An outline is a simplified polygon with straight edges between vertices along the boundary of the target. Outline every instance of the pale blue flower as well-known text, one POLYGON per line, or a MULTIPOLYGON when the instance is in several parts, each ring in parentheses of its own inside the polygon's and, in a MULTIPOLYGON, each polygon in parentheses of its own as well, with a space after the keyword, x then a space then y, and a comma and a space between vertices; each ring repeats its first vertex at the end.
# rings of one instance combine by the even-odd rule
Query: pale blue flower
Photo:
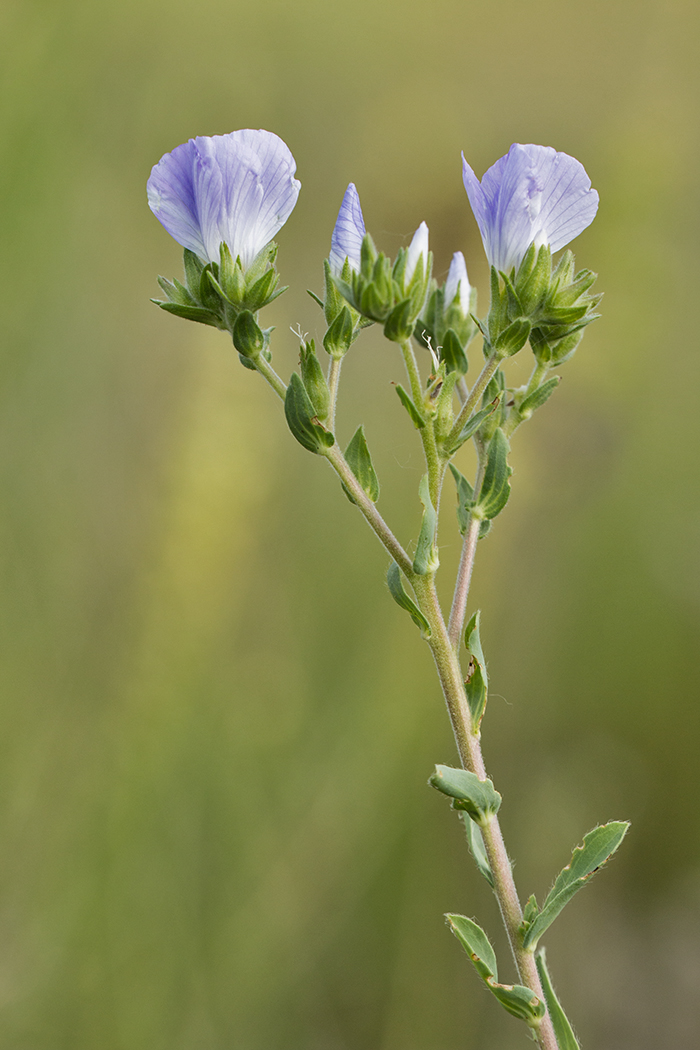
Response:
POLYGON ((466 264, 462 252, 456 252, 453 256, 444 288, 444 303, 446 308, 452 305, 455 301, 465 315, 470 312, 470 294, 471 290, 468 278, 466 264))
POLYGON ((428 264, 429 244, 429 231, 425 222, 422 222, 415 232, 407 252, 406 262, 406 266, 404 274, 404 286, 408 286, 414 274, 419 261, 422 259, 423 265, 423 272, 425 276, 428 264))
POLYGON ((484 174, 481 184, 462 154, 464 183, 481 235, 488 260, 497 270, 507 272, 518 267, 531 243, 537 248, 547 243, 554 253, 570 242, 591 223, 597 211, 599 198, 580 162, 566 154, 545 146, 513 144, 507 155, 500 159, 484 174))
POLYGON ((173 238, 204 261, 219 261, 219 249, 222 242, 227 244, 234 259, 239 256, 244 270, 273 238, 291 214, 298 197, 300 182, 294 178, 296 163, 286 144, 276 135, 268 131, 244 129, 220 136, 194 138, 165 155, 153 168, 147 187, 149 207, 173 238))
POLYGON ((358 193, 354 184, 350 182, 344 195, 332 235, 329 259, 331 270, 334 276, 340 278, 346 258, 352 271, 359 271, 360 267, 362 243, 366 232, 358 193))

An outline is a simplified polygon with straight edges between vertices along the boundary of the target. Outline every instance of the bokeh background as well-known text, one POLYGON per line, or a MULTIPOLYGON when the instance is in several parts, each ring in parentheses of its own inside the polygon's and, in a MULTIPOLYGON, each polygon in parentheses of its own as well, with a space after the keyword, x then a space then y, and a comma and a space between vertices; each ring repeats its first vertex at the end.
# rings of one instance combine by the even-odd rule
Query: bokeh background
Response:
MULTIPOLYGON (((4 0, 0 8, 0 723, 0 1047, 19 1050, 517 1050, 527 1034, 484 993, 441 917, 449 909, 479 916, 509 967, 493 900, 472 869, 456 818, 425 782, 435 761, 453 762, 454 750, 427 649, 384 589, 385 557, 326 467, 291 440, 274 397, 238 360, 224 334, 168 317, 149 303, 157 273, 180 274, 181 253, 146 208, 145 179, 159 156, 191 136, 261 126, 281 134, 296 156, 303 192, 280 239, 280 270, 292 289, 270 309, 278 369, 288 375, 297 353, 289 325, 322 335, 321 316, 304 289, 321 289, 321 263, 346 182, 359 185, 367 224, 380 246, 393 253, 425 218, 441 275, 460 248, 485 301, 487 271, 461 182, 460 149, 480 174, 515 141, 551 144, 582 159, 602 199, 598 219, 574 245, 579 263, 599 271, 605 310, 564 372, 561 390, 515 442, 515 497, 480 550, 472 606, 481 605, 493 692, 483 733, 488 765, 505 799, 502 818, 522 894, 545 892, 573 846, 598 820, 631 817, 634 829, 613 865, 567 909, 546 939, 556 983, 585 1047, 613 1050, 695 1049, 700 1022, 699 557, 698 169, 698 8, 688 0, 488 0, 295 0, 208 0, 4 0)), ((406 543, 418 529, 419 444, 389 384, 401 374, 397 355, 370 330, 345 364, 340 421, 341 441, 363 420, 383 483, 382 507, 406 543)), ((444 574, 452 573, 459 548, 450 512, 442 530, 444 574)))

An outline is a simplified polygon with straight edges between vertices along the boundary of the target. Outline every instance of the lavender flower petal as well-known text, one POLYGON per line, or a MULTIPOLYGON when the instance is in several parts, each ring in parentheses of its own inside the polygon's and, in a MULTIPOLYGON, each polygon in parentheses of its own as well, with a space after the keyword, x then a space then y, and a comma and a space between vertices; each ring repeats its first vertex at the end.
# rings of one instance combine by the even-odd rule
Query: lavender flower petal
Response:
POLYGON ((513 267, 517 268, 531 243, 538 247, 547 243, 554 252, 565 246, 593 221, 598 205, 598 195, 579 161, 550 147, 513 144, 507 155, 499 159, 485 174, 480 184, 471 168, 463 157, 463 177, 466 191, 480 230, 489 262, 498 269, 507 272, 513 267))
POLYGON ((358 193, 354 183, 349 183, 343 198, 331 239, 331 249, 329 257, 331 272, 338 278, 341 274, 346 257, 351 268, 356 271, 360 269, 361 253, 361 247, 366 232, 358 193))
POLYGON ((462 252, 456 252, 453 256, 444 288, 444 303, 447 308, 456 301, 463 313, 468 315, 470 307, 470 287, 465 260, 462 252))
POLYGON ((244 269, 276 234, 294 209, 301 184, 293 177, 296 166, 291 152, 278 136, 266 131, 245 129, 222 136, 198 137, 166 154, 153 169, 148 184, 148 198, 151 209, 175 240, 207 261, 218 261, 220 243, 227 243, 234 258, 239 255, 244 269))

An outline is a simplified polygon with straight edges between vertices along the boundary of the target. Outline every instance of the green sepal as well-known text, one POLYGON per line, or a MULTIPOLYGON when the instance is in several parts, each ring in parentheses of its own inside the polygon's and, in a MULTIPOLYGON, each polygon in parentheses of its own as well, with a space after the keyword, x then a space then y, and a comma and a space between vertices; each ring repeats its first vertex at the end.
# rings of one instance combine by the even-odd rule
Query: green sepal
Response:
POLYGON ((400 343, 404 342, 410 338, 413 332, 415 321, 414 308, 411 298, 407 298, 397 304, 390 312, 385 322, 384 329, 384 335, 388 340, 400 343))
POLYGON ((449 467, 455 481, 457 490, 457 515, 459 531, 463 536, 469 523, 474 492, 473 487, 462 473, 450 462, 449 467))
POLYGON ((445 454, 451 456, 470 438, 480 429, 484 423, 496 410, 500 404, 501 396, 499 392, 488 405, 477 412, 468 419, 459 435, 444 447, 445 454))
MULTIPOLYGON (((329 260, 325 259, 324 264, 324 299, 323 301, 316 296, 313 296, 323 308, 326 324, 330 326, 341 311, 345 305, 345 301, 335 282, 330 265, 329 260)), ((352 275, 348 272, 348 279, 352 275)))
POLYGON ((448 372, 454 371, 461 375, 465 375, 468 370, 468 361, 461 342, 454 329, 448 327, 443 336, 440 351, 441 358, 446 364, 448 372))
POLYGON ((542 406, 550 397, 559 385, 561 378, 560 376, 554 376, 540 385, 522 401, 518 408, 518 413, 523 420, 528 419, 536 409, 542 406))
POLYGON ((509 478, 512 472, 507 462, 507 456, 510 449, 509 443, 502 429, 497 428, 489 444, 487 463, 481 490, 478 500, 472 511, 473 516, 490 520, 496 517, 504 509, 510 494, 509 478))
POLYGON ((434 428, 437 441, 441 442, 448 436, 454 425, 454 390, 459 378, 459 373, 455 371, 449 372, 445 363, 441 362, 438 371, 438 375, 428 388, 429 398, 435 407, 434 428))
POLYGON ((538 972, 542 986, 547 1007, 559 1050, 581 1050, 570 1023, 563 1010, 554 990, 546 964, 545 948, 541 948, 537 953, 536 962, 538 972))
POLYGON ((184 249, 183 260, 185 278, 188 289, 192 296, 197 299, 200 291, 202 274, 205 265, 199 257, 193 252, 188 249, 184 249))
POLYGON ((410 396, 400 384, 397 384, 395 388, 401 402, 406 409, 414 424, 417 429, 423 429, 426 425, 426 421, 415 405, 410 396))
POLYGON ((401 608, 408 612, 416 626, 420 629, 422 637, 427 641, 431 636, 431 629, 428 621, 404 589, 398 564, 392 562, 387 573, 387 585, 394 600, 401 608))
POLYGON ((570 900, 606 862, 620 845, 629 827, 629 822, 612 822, 596 828, 585 836, 582 845, 574 850, 571 861, 560 873, 546 898, 538 915, 524 933, 523 946, 527 949, 534 951, 540 938, 570 900))
POLYGON ((349 307, 344 304, 327 330, 323 338, 323 345, 330 356, 336 359, 341 359, 346 353, 353 341, 353 322, 349 307))
POLYGON ((245 291, 245 303, 251 311, 256 311, 269 304, 286 290, 286 288, 277 288, 279 276, 274 269, 270 268, 245 291))
POLYGON ((216 282, 218 278, 218 265, 213 263, 208 263, 203 267, 200 279, 199 300, 202 306, 215 312, 222 308, 222 300, 220 292, 216 291, 211 282, 212 276, 216 282))
POLYGON ((470 657, 465 683, 465 687, 472 720, 473 733, 478 734, 488 698, 488 680, 486 666, 480 640, 480 611, 476 611, 468 622, 465 631, 465 645, 470 657))
MULTIPOLYGON (((356 431, 345 452, 345 458, 356 479, 371 501, 376 503, 379 496, 379 484, 365 437, 362 424, 356 431)), ((344 484, 343 488, 351 502, 356 502, 344 484)))
POLYGON ((493 349, 503 356, 512 356, 518 352, 526 343, 530 335, 531 327, 531 322, 524 318, 516 318, 500 333, 493 343, 493 349))
POLYGON ((233 340, 235 348, 242 356, 253 358, 257 357, 266 345, 263 333, 256 321, 253 313, 247 310, 243 310, 238 315, 233 326, 233 340))
POLYGON ((176 279, 170 280, 158 275, 157 281, 161 288, 165 293, 169 301, 178 305, 195 306, 199 305, 197 300, 183 284, 176 279))
POLYGON ((316 293, 309 289, 307 289, 307 294, 323 309, 324 305, 323 301, 316 293))
POLYGON ((460 812, 464 827, 468 847, 479 872, 493 888, 495 884, 492 870, 486 852, 481 830, 477 823, 465 812, 460 812))
POLYGON ((498 983, 497 963, 494 950, 484 931, 472 920, 460 915, 447 914, 446 918, 451 929, 466 951, 479 975, 489 989, 508 1012, 532 1028, 538 1028, 546 1012, 545 1005, 532 990, 520 985, 503 985, 498 983))
POLYGON ((210 311, 201 307, 189 306, 172 302, 168 302, 152 299, 151 301, 165 311, 179 317, 193 321, 216 327, 220 327, 220 322, 218 317, 210 311))
POLYGON ((519 267, 515 283, 515 289, 525 317, 531 315, 541 303, 549 287, 551 279, 551 249, 549 245, 543 245, 537 250, 533 242, 529 248, 519 267))
POLYGON ((303 447, 314 453, 319 453, 334 444, 334 436, 320 424, 316 416, 315 410, 300 376, 296 373, 292 373, 285 397, 285 415, 291 432, 303 447))
POLYGON ((428 475, 426 472, 419 485, 419 495, 424 511, 413 563, 413 570, 418 575, 426 575, 436 571, 439 566, 439 560, 435 543, 435 538, 438 520, 436 511, 431 500, 428 475))
POLYGON ((473 820, 481 827, 486 826, 498 811, 502 800, 501 796, 495 789, 490 779, 480 780, 476 774, 463 769, 437 765, 436 771, 429 779, 430 785, 453 799, 453 809, 466 811, 473 820))
POLYGON ((330 411, 330 390, 319 361, 315 351, 315 345, 313 340, 300 346, 300 361, 301 377, 311 401, 318 419, 323 422, 328 418, 330 411))

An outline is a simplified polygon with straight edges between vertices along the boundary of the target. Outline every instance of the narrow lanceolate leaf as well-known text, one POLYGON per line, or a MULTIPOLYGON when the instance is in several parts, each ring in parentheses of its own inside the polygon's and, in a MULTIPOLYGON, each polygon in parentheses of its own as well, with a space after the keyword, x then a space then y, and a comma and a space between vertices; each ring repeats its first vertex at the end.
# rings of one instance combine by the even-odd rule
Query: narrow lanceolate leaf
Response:
POLYGON ((334 444, 334 436, 322 426, 316 417, 314 407, 301 379, 297 373, 292 373, 285 397, 285 414, 290 430, 299 443, 311 452, 318 453, 334 444))
POLYGON ((546 966, 545 951, 543 947, 537 954, 536 963, 543 989, 548 1012, 556 1038, 559 1050, 580 1050, 580 1047, 569 1022, 554 991, 549 973, 546 966))
POLYGON ((395 389, 404 407, 405 407, 417 429, 423 429, 426 425, 426 421, 416 407, 410 396, 400 384, 397 384, 395 389))
POLYGON ((452 455, 471 437, 476 433, 488 417, 495 411, 498 406, 500 398, 498 397, 484 408, 472 415, 463 428, 459 435, 454 439, 445 448, 446 455, 452 455))
POLYGON ((494 886, 494 878, 486 852, 483 837, 480 828, 472 818, 464 811, 461 815, 463 822, 468 846, 471 854, 480 873, 493 888, 494 886))
POLYGON ((629 822, 612 822, 596 828, 584 837, 583 844, 574 850, 570 863, 561 871, 543 904, 540 912, 524 935, 523 942, 524 947, 534 951, 540 938, 570 900, 606 862, 619 846, 629 827, 629 822))
POLYGON ((457 487, 457 497, 458 501, 457 510, 458 526, 461 534, 463 535, 468 525, 473 504, 473 499, 474 493, 473 488, 464 475, 450 462, 449 466, 457 487))
POLYGON ((472 920, 460 915, 448 914, 446 918, 452 931, 467 952, 477 972, 492 993, 507 1011, 533 1028, 537 1028, 546 1012, 545 1004, 538 998, 532 990, 520 985, 515 986, 499 984, 495 953, 485 932, 472 920))
POLYGON ((480 610, 470 618, 465 630, 465 645, 470 657, 465 683, 466 692, 472 719, 472 729, 477 734, 486 707, 488 692, 488 681, 486 667, 480 640, 480 610))
MULTIPOLYGON (((345 457, 347 462, 360 485, 372 502, 376 502, 379 496, 379 482, 374 469, 362 426, 359 426, 345 452, 345 457)), ((344 489, 352 502, 355 502, 349 491, 344 489)))
POLYGON ((518 410, 520 415, 523 419, 529 418, 535 410, 543 405, 549 398, 558 386, 561 378, 560 376, 554 376, 542 384, 523 400, 518 410))
POLYGON ((429 779, 429 784, 453 800, 453 808, 465 811, 480 826, 486 826, 499 809, 502 799, 490 779, 480 780, 477 775, 467 770, 438 765, 435 772, 429 779))
POLYGON ((438 569, 439 561, 435 545, 435 538, 437 527, 437 515, 430 496, 428 474, 422 477, 419 487, 419 496, 424 508, 423 518, 416 548, 413 565, 414 572, 419 575, 425 575, 438 569))
POLYGON ((176 316, 212 326, 218 327, 218 319, 215 314, 201 307, 189 306, 152 299, 152 301, 162 309, 176 316))
POLYGON ((424 639, 429 639, 431 635, 430 624, 406 592, 403 586, 399 566, 393 561, 387 573, 387 582, 391 595, 399 606, 409 613, 413 621, 420 630, 424 639))
POLYGON ((491 520, 500 513, 507 503, 510 493, 509 478, 512 472, 507 462, 507 457, 510 447, 506 436, 499 427, 495 432, 489 444, 487 464, 484 479, 478 501, 472 513, 480 518, 491 520))

